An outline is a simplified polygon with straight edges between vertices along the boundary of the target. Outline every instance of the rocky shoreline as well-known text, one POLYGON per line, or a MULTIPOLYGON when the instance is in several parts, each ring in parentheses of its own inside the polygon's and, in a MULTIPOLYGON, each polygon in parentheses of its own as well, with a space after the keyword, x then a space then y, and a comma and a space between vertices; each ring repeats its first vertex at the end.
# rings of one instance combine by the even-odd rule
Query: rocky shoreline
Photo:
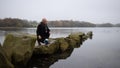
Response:
MULTIPOLYGON (((4 42, 2 46, 0 44, 0 68, 24 68, 19 66, 24 66, 29 65, 29 62, 37 56, 39 58, 40 56, 47 55, 51 55, 56 58, 53 54, 60 53, 59 56, 62 55, 64 56, 66 53, 66 52, 68 53, 67 58, 70 52, 71 54, 71 50, 73 50, 75 48, 81 47, 79 46, 82 45, 83 42, 89 38, 92 39, 92 35, 93 35, 91 31, 87 33, 86 34, 82 32, 74 33, 70 34, 69 36, 64 38, 65 37, 60 38, 50 39, 48 40, 53 41, 55 42, 51 43, 48 45, 35 46, 36 40, 36 35, 34 35, 23 33, 11 33, 7 35, 4 42)), ((56 62, 55 61, 59 58, 63 58, 61 57, 57 57, 57 59, 50 63, 56 62)), ((50 57, 49 59, 51 59, 50 57)))

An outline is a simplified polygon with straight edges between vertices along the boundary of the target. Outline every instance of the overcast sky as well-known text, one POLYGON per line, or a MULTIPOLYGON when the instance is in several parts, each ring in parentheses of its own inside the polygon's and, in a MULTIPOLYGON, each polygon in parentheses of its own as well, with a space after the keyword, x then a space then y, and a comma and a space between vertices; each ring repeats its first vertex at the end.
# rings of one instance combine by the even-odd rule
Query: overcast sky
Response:
POLYGON ((108 23, 106 22, 115 23, 120 23, 120 0, 0 0, 0 18, 3 18, 1 19, 8 17, 24 19, 31 20, 41 21, 41 18, 47 18, 49 20, 73 20, 86 21, 94 23, 108 23))

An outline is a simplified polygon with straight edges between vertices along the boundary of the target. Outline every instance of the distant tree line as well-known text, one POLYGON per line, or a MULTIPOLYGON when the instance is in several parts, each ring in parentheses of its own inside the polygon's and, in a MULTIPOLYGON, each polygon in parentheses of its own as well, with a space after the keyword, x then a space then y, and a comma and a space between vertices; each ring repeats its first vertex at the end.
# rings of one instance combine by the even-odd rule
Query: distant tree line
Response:
POLYGON ((83 21, 78 21, 66 20, 62 20, 58 21, 49 21, 48 24, 50 27, 95 27, 96 25, 92 23, 83 21))
POLYGON ((58 21, 49 21, 48 24, 50 27, 120 27, 120 23, 116 24, 107 23, 99 24, 95 24, 88 22, 83 21, 79 21, 65 20, 62 20, 58 21))
MULTIPOLYGON (((107 23, 99 24, 94 24, 90 22, 80 21, 66 20, 62 20, 56 21, 58 20, 54 21, 48 21, 48 26, 51 27, 120 27, 120 23, 116 24, 107 23)), ((35 21, 29 21, 24 19, 12 18, 6 18, 4 19, 0 19, 0 27, 36 27, 39 23, 35 21)))
POLYGON ((116 24, 106 23, 102 23, 104 24, 96 24, 96 27, 120 27, 120 23, 116 24))
POLYGON ((32 27, 36 26, 37 22, 35 21, 30 21, 16 18, 6 18, 4 19, 0 19, 0 27, 32 27))

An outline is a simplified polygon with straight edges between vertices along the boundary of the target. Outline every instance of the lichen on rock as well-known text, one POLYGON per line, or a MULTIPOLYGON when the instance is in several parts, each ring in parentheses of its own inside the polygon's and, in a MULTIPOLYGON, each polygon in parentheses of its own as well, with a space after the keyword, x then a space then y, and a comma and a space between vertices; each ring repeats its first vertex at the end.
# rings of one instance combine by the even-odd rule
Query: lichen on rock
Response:
POLYGON ((14 68, 13 64, 9 61, 7 56, 0 43, 0 68, 14 68))
POLYGON ((5 64, 1 64, 3 60, 2 61, 1 57, 6 61, 3 63, 9 64, 7 65, 11 67, 8 68, 13 68, 13 64, 14 66, 19 65, 26 65, 29 60, 31 59, 32 55, 39 55, 46 54, 44 55, 49 54, 54 54, 59 52, 60 53, 67 52, 65 51, 69 50, 80 47, 80 46, 82 43, 84 41, 91 37, 93 35, 92 32, 89 32, 86 34, 82 32, 77 32, 79 33, 73 33, 64 38, 64 37, 52 39, 48 39, 50 40, 50 44, 46 45, 40 45, 39 47, 39 45, 35 47, 36 39, 36 35, 32 35, 27 33, 11 33, 7 35, 4 41, 2 49, 1 48, 0 46, 0 61, 1 59, 0 64, 3 65, 5 64), (4 51, 6 55, 3 54, 4 51), (52 40, 52 44, 51 42, 52 40))
POLYGON ((24 33, 11 33, 7 35, 3 44, 3 47, 7 55, 9 60, 14 64, 26 64, 32 55, 34 48, 36 40, 36 36, 24 33))
POLYGON ((53 39, 56 41, 54 43, 47 45, 42 45, 35 47, 34 52, 34 54, 53 54, 57 52, 63 52, 70 48, 76 48, 81 47, 79 46, 83 43, 82 42, 88 39, 88 35, 82 32, 77 32, 79 33, 73 33, 68 36, 69 37, 63 38, 64 37, 53 39))

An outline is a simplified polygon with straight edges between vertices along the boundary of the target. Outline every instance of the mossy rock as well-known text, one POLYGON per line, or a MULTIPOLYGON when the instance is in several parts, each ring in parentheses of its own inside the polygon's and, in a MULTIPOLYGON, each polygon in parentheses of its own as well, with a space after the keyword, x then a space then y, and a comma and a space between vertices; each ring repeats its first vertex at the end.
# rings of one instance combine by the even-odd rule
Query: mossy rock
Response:
POLYGON ((77 42, 82 41, 82 36, 86 35, 85 34, 81 32, 77 33, 73 33, 68 36, 68 38, 75 40, 77 42))
POLYGON ((55 42, 51 44, 47 45, 42 45, 35 47, 34 52, 34 54, 52 54, 58 52, 63 52, 68 49, 69 45, 65 39, 63 38, 59 38, 55 39, 55 42))
POLYGON ((88 36, 86 35, 83 36, 83 41, 87 40, 88 38, 88 36))
POLYGON ((89 31, 87 34, 88 38, 92 39, 93 34, 92 31, 89 31))
POLYGON ((36 36, 34 35, 32 35, 24 33, 11 33, 7 35, 3 44, 3 47, 7 55, 9 60, 12 62, 14 63, 12 64, 20 64, 18 63, 22 64, 26 64, 29 59, 31 58, 34 48, 36 40, 36 36))
POLYGON ((65 38, 58 38, 57 41, 58 42, 60 51, 62 52, 66 51, 69 47, 69 43, 67 42, 65 38))
POLYGON ((78 42, 74 40, 69 38, 66 38, 66 39, 69 44, 70 49, 71 48, 75 48, 75 46, 77 43, 78 42))
POLYGON ((1 45, 0 46, 0 68, 14 68, 13 64, 9 61, 6 54, 1 45))
POLYGON ((76 48, 81 47, 79 46, 83 43, 82 42, 88 39, 88 37, 85 33, 80 32, 76 33, 73 33, 68 36, 69 37, 63 38, 59 38, 53 39, 56 41, 54 42, 53 43, 48 45, 49 46, 43 45, 35 47, 34 52, 34 54, 53 54, 57 52, 63 52, 71 48, 74 49, 72 48, 76 48))
POLYGON ((67 39, 70 46, 74 48, 78 48, 80 45, 80 43, 81 45, 84 38, 85 35, 86 37, 85 33, 79 32, 77 33, 73 33, 69 35, 66 39, 67 39))
POLYGON ((34 52, 34 54, 52 54, 58 51, 59 47, 59 45, 57 41, 55 41, 55 42, 48 45, 37 45, 39 46, 35 47, 34 52))

